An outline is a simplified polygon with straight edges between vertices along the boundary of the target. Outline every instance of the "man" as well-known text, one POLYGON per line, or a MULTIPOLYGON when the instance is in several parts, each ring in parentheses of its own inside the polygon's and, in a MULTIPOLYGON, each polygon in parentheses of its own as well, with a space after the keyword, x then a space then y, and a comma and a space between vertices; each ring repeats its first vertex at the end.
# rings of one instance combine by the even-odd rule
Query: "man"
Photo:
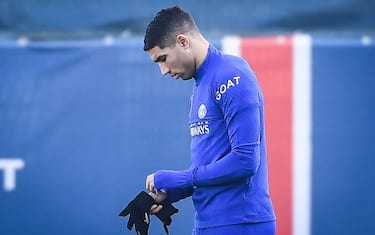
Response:
MULTIPOLYGON (((243 234, 274 235, 276 227, 275 216, 269 194, 263 103, 263 95, 253 72, 245 60, 236 56, 224 55, 212 45, 203 37, 190 14, 176 6, 159 11, 147 27, 144 42, 144 50, 150 54, 152 60, 158 64, 163 75, 169 75, 176 79, 188 80, 194 78, 194 83, 189 120, 190 133, 192 137, 191 144, 191 168, 182 171, 160 170, 147 176, 146 187, 157 202, 166 199, 173 202, 192 196, 196 212, 193 235, 208 235, 215 234, 238 235, 243 234)), ((161 210, 161 206, 153 205, 150 213, 156 213, 161 210)))

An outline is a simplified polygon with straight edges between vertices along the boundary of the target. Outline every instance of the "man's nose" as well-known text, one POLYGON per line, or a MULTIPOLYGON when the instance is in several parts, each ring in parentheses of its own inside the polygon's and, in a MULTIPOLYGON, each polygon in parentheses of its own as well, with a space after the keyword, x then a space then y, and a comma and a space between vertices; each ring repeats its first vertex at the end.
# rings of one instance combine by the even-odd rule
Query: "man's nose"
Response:
POLYGON ((163 75, 167 75, 170 71, 168 67, 161 63, 159 63, 159 67, 161 72, 163 75))

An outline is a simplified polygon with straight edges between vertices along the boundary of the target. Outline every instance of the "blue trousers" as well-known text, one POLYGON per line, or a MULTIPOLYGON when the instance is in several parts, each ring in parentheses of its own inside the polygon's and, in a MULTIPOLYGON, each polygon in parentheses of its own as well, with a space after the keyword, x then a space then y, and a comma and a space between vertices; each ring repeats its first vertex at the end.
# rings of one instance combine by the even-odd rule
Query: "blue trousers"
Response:
POLYGON ((272 222, 254 223, 241 224, 233 225, 221 226, 209 228, 194 228, 192 234, 193 235, 275 235, 276 233, 276 221, 270 221, 272 222))

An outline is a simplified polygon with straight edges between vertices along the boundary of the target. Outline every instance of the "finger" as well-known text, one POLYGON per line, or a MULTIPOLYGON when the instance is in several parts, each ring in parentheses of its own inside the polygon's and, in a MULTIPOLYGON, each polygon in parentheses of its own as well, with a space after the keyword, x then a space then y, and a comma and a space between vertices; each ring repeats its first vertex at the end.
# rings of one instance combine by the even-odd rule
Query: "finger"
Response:
POLYGON ((151 206, 150 211, 151 212, 155 211, 157 209, 158 205, 155 204, 151 206))
POLYGON ((161 205, 157 205, 155 204, 151 206, 150 210, 150 214, 156 214, 161 211, 161 209, 164 207, 161 205))
POLYGON ((146 181, 146 189, 151 192, 155 192, 154 178, 154 174, 151 174, 147 176, 146 181))
POLYGON ((155 200, 157 195, 155 194, 157 193, 151 192, 147 193, 155 200))
POLYGON ((148 183, 146 187, 146 188, 149 192, 156 193, 154 185, 152 183, 148 183))
POLYGON ((148 191, 149 185, 149 176, 147 176, 146 179, 145 186, 148 191))
POLYGON ((152 212, 150 209, 150 214, 155 214, 159 213, 162 209, 163 208, 162 205, 159 205, 152 210, 152 212))

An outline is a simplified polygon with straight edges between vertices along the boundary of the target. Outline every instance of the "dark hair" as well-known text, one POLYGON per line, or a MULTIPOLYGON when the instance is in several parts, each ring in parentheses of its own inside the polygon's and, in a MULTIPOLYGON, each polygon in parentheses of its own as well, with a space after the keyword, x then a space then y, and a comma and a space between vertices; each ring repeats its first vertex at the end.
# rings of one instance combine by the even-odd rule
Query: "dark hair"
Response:
POLYGON ((173 45, 175 42, 176 36, 181 33, 185 33, 190 32, 199 31, 191 15, 177 6, 173 7, 160 10, 152 20, 147 27, 146 32, 144 39, 144 51, 147 51, 151 49, 156 46, 158 46, 162 49, 169 46, 173 45))

